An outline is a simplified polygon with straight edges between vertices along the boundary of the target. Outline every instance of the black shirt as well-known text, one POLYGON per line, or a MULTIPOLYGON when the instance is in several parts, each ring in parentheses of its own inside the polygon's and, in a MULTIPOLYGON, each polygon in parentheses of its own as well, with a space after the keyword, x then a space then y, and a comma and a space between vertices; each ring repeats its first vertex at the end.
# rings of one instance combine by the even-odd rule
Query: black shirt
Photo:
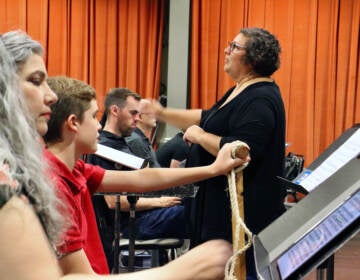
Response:
MULTIPOLYGON (((283 203, 285 192, 276 180, 276 176, 281 176, 283 171, 285 152, 285 111, 278 86, 271 82, 261 82, 249 86, 245 90, 224 106, 219 108, 233 90, 232 88, 209 110, 202 111, 200 126, 207 132, 222 136, 220 146, 235 140, 246 142, 250 148, 251 161, 244 171, 244 199, 245 221, 250 230, 254 233, 259 232, 285 211, 283 203)), ((219 176, 201 182, 199 191, 194 201, 189 203, 190 229, 194 245, 215 238, 221 238, 232 241, 231 213, 227 180, 226 176, 219 176)), ((215 158, 198 144, 192 144, 186 166, 202 166, 212 163, 215 158)))

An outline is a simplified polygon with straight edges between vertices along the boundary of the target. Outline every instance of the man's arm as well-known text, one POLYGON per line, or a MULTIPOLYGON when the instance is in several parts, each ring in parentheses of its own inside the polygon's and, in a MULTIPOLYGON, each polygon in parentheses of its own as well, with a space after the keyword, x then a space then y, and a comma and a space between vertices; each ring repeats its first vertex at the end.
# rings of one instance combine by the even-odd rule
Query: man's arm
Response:
MULTIPOLYGON (((140 197, 137 201, 136 205, 136 209, 137 211, 141 211, 148 210, 156 208, 164 208, 182 204, 181 203, 181 198, 177 197, 169 197, 163 196, 165 197, 146 198, 140 197)), ((130 205, 127 199, 127 197, 122 195, 121 197, 120 195, 120 203, 121 211, 129 211, 130 209, 130 205)), ((110 209, 115 209, 116 197, 117 196, 111 195, 105 195, 104 197, 107 204, 110 209)))

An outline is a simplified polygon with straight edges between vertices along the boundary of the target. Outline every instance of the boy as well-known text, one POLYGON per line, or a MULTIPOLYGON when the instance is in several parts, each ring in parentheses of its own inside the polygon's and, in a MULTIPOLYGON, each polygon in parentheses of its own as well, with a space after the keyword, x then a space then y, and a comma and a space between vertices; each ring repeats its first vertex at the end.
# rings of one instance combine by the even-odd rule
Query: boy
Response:
MULTIPOLYGON (((166 169, 148 168, 135 171, 123 171, 105 170, 100 167, 85 163, 79 159, 82 154, 94 153, 97 148, 97 141, 101 127, 96 117, 98 110, 94 89, 85 83, 78 80, 65 77, 48 78, 49 87, 58 95, 58 102, 52 105, 52 114, 48 126, 48 131, 44 138, 47 148, 45 156, 49 162, 51 175, 55 181, 60 196, 65 202, 71 217, 70 226, 58 251, 61 257, 59 262, 64 274, 74 273, 105 274, 109 272, 99 236, 90 196, 96 191, 101 192, 140 192, 163 189, 193 182, 226 173, 235 167, 249 161, 249 157, 242 159, 231 159, 231 147, 230 143, 219 152, 217 159, 213 164, 201 167, 182 169, 166 169)), ((209 263, 208 267, 211 271, 213 264, 209 263)), ((183 263, 190 263, 186 259, 183 263)), ((214 261, 210 257, 209 262, 214 261)))

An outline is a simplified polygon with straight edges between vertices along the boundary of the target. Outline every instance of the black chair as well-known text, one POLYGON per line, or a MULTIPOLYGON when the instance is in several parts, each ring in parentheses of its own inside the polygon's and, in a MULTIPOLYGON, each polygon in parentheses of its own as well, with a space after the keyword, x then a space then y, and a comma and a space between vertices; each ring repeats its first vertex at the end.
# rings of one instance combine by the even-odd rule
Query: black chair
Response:
POLYGON ((138 196, 132 195, 128 195, 127 198, 130 204, 129 221, 129 239, 121 238, 119 233, 120 229, 118 217, 118 213, 120 213, 120 199, 117 195, 115 217, 114 260, 115 273, 119 271, 120 267, 120 263, 119 260, 122 256, 120 251, 128 250, 127 271, 135 271, 135 251, 140 250, 151 251, 151 263, 150 267, 156 267, 161 265, 161 252, 164 252, 166 250, 170 250, 170 255, 167 260, 168 261, 173 258, 177 257, 176 250, 182 246, 184 242, 184 239, 170 238, 163 238, 144 240, 135 240, 135 217, 136 203, 138 199, 138 196))
MULTIPOLYGON (((184 243, 184 239, 170 238, 158 238, 160 239, 140 240, 135 240, 134 247, 135 251, 141 250, 145 251, 150 252, 151 256, 151 260, 150 267, 157 267, 163 264, 161 260, 162 254, 166 251, 166 262, 170 261, 177 257, 177 253, 176 249, 179 249, 184 243)), ((121 238, 119 242, 120 258, 124 257, 123 256, 122 252, 129 249, 130 240, 128 239, 121 238)), ((136 264, 136 260, 134 260, 133 266, 140 268, 136 264)), ((128 262, 127 263, 128 270, 132 270, 128 262)), ((137 257, 135 253, 135 258, 137 257)))

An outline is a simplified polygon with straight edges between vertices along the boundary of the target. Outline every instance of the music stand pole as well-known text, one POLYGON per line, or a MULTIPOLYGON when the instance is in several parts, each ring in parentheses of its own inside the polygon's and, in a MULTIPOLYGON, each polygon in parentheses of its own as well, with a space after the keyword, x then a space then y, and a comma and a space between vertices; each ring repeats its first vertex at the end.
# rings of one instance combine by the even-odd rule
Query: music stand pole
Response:
POLYGON ((129 249, 128 264, 128 271, 131 272, 135 271, 135 221, 136 203, 139 197, 130 195, 131 196, 127 196, 127 199, 130 205, 129 218, 129 249))
POLYGON ((317 269, 317 275, 316 279, 319 280, 333 280, 334 278, 334 255, 332 255, 322 263, 317 269))
POLYGON ((114 235, 113 254, 114 259, 112 273, 114 274, 118 274, 119 272, 119 254, 120 230, 120 195, 116 195, 115 210, 115 216, 114 221, 115 219, 114 231, 114 235))

